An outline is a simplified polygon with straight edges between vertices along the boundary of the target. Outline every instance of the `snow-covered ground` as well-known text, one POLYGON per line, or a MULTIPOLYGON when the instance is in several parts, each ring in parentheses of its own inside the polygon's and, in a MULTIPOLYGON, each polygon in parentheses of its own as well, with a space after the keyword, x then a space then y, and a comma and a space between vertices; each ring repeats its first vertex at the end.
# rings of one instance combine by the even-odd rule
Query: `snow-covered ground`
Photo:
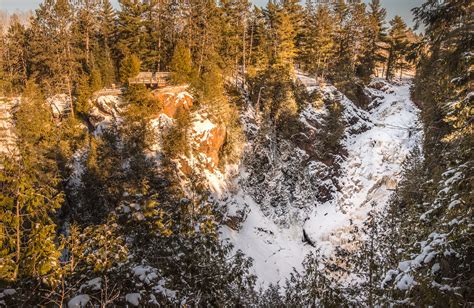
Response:
MULTIPOLYGON (((375 80, 373 86, 367 89, 374 98, 367 111, 359 109, 347 97, 342 96, 342 104, 345 108, 344 117, 350 117, 357 113, 362 120, 347 128, 343 143, 348 155, 342 164, 342 171, 339 180, 341 189, 337 191, 333 199, 323 204, 314 204, 305 221, 291 223, 289 228, 284 228, 265 215, 258 204, 248 195, 241 190, 233 196, 231 202, 227 201, 230 216, 243 216, 244 220, 239 230, 235 230, 228 227, 222 227, 222 237, 227 238, 239 249, 254 259, 254 272, 258 278, 258 285, 267 285, 284 281, 294 269, 301 270, 304 257, 308 252, 319 248, 323 254, 330 256, 337 245, 345 245, 348 241, 349 231, 364 222, 372 206, 380 210, 386 203, 400 176, 401 166, 407 155, 419 143, 421 136, 418 120, 418 110, 409 97, 409 82, 395 85, 387 84, 381 80, 375 80), (303 229, 308 238, 315 247, 303 242, 303 229), (360 129, 361 124, 366 126, 365 130, 360 129)), ((317 83, 306 76, 301 82, 307 86, 308 90, 318 89, 317 83)), ((323 92, 334 92, 334 87, 324 85, 323 92)))

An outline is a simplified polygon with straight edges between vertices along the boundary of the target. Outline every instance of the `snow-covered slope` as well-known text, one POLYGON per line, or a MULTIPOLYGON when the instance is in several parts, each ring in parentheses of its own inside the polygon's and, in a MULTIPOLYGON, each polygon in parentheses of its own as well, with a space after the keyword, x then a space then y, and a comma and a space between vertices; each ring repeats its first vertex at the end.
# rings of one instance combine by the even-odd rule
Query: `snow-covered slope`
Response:
POLYGON ((16 151, 16 137, 14 131, 14 126, 12 112, 13 108, 19 103, 20 99, 18 98, 10 99, 4 98, 0 98, 0 154, 6 154, 4 155, 14 154, 16 151))
MULTIPOLYGON (((244 164, 240 177, 236 180, 237 192, 229 193, 223 203, 228 208, 229 225, 222 228, 222 237, 227 238, 239 249, 254 259, 254 270, 260 285, 283 282, 294 269, 300 270, 306 254, 319 248, 324 255, 331 256, 336 246, 347 244, 349 233, 354 227, 363 224, 372 205, 380 210, 386 203, 400 176, 401 165, 407 155, 418 143, 421 136, 418 127, 418 110, 409 98, 409 82, 393 85, 380 80, 374 80, 366 90, 372 101, 367 110, 360 109, 332 86, 319 86, 312 78, 299 76, 301 83, 307 86, 307 91, 320 91, 325 98, 339 100, 344 108, 343 116, 346 127, 343 142, 346 154, 339 157, 337 179, 333 179, 335 173, 331 173, 330 167, 314 159, 307 163, 310 149, 289 149, 282 161, 287 167, 281 176, 281 170, 265 170, 270 174, 275 174, 273 183, 267 183, 268 179, 255 181, 248 185, 249 177, 244 164), (320 181, 325 181, 332 197, 329 201, 321 202, 317 197, 320 181), (269 198, 276 191, 289 194, 276 199, 269 198), (330 175, 325 179, 321 177, 325 171, 330 175), (288 179, 296 178, 295 183, 287 183, 288 179), (291 177, 286 176, 288 172, 293 173, 291 177), (300 182, 309 181, 305 186, 300 182), (267 204, 266 199, 273 200, 267 204)), ((316 126, 324 111, 309 106, 302 111, 300 121, 305 123, 308 131, 312 129, 311 122, 316 126)))
POLYGON ((344 145, 347 150, 347 157, 342 165, 342 176, 339 181, 341 189, 336 194, 334 199, 319 206, 311 213, 304 225, 304 229, 310 241, 328 255, 333 251, 335 245, 342 245, 346 242, 349 229, 360 226, 373 206, 380 208, 387 202, 391 192, 395 188, 400 175, 402 163, 411 150, 418 144, 421 136, 418 127, 418 110, 409 98, 409 84, 389 85, 377 80, 372 86, 376 84, 383 87, 379 90, 372 88, 368 89, 375 98, 369 108, 371 126, 367 131, 354 135, 346 135, 344 145))

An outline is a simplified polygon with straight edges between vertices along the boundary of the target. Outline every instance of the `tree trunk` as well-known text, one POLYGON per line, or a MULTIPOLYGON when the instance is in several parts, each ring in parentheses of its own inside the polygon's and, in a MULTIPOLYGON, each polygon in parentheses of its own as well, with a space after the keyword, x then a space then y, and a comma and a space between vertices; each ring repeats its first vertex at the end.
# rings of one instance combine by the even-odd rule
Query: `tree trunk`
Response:
POLYGON ((89 35, 89 31, 87 28, 86 33, 86 63, 89 67, 89 53, 90 45, 89 47, 90 42, 89 42, 90 40, 89 35))
POLYGON ((15 270, 13 276, 13 278, 15 281, 18 275, 20 260, 21 239, 20 227, 21 223, 20 208, 20 203, 16 197, 15 202, 15 206, 16 212, 15 214, 16 218, 16 222, 17 222, 15 227, 16 237, 16 249, 15 260, 16 265, 15 270))
POLYGON ((254 28, 254 24, 252 24, 250 38, 249 55, 248 60, 250 64, 251 61, 253 46, 253 42, 254 28))
POLYGON ((246 89, 245 88, 245 80, 246 64, 245 66, 246 60, 246 20, 244 20, 243 23, 243 50, 242 71, 242 90, 246 89))

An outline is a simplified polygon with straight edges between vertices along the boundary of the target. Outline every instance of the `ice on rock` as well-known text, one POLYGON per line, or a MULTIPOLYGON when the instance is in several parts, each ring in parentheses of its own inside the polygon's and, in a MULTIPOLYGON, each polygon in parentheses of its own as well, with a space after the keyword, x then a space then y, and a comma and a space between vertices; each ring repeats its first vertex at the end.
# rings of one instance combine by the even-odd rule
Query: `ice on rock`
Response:
POLYGON ((46 102, 50 105, 52 112, 54 117, 59 117, 63 115, 70 110, 71 104, 71 97, 66 94, 57 94, 57 95, 47 98, 46 102))

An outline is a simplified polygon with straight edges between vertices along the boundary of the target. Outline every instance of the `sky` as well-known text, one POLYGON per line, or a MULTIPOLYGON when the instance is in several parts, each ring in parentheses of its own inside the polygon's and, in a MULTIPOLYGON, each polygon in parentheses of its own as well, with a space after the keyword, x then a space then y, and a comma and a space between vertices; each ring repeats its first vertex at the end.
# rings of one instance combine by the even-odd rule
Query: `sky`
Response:
MULTIPOLYGON (((396 15, 400 15, 411 28, 413 25, 413 17, 410 10, 414 7, 420 6, 423 0, 381 0, 382 6, 386 8, 387 12, 387 20, 389 20, 396 15)), ((17 10, 29 10, 37 8, 39 4, 43 0, 0 0, 0 9, 5 10, 11 13, 17 10)), ((252 0, 253 3, 257 5, 265 5, 267 2, 267 0, 252 0)), ((117 7, 118 0, 111 0, 117 7)))

